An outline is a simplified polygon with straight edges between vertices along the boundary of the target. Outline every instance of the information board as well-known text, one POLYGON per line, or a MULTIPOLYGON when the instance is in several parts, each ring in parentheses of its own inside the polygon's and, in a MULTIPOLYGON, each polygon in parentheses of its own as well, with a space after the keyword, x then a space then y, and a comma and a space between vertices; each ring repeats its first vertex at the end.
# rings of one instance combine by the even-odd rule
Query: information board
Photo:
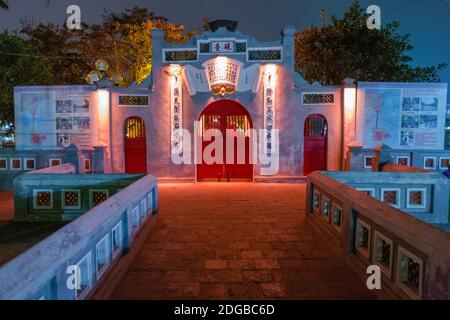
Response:
POLYGON ((15 114, 17 133, 16 140, 18 149, 65 148, 72 144, 76 144, 81 148, 90 148, 92 144, 91 139, 92 98, 93 88, 90 86, 61 86, 59 87, 19 87, 15 89, 15 114))
POLYGON ((447 86, 440 83, 436 84, 362 83, 358 85, 358 108, 359 116, 358 121, 359 133, 362 137, 363 147, 370 148, 383 143, 394 149, 431 149, 442 150, 444 146, 447 86))

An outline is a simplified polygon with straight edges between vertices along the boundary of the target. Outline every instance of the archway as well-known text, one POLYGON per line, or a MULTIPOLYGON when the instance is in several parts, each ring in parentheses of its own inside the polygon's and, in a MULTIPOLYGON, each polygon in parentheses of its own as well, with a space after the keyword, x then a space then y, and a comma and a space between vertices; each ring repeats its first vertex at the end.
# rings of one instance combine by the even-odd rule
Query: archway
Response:
POLYGON ((307 117, 304 126, 304 174, 305 176, 314 171, 319 170, 326 170, 327 166, 327 144, 328 128, 326 119, 322 115, 314 114, 307 117))
MULTIPOLYGON (((235 101, 223 99, 214 102, 206 107, 199 118, 199 133, 202 143, 202 152, 201 163, 197 165, 197 181, 252 181, 253 177, 253 164, 251 164, 250 151, 250 130, 253 126, 250 115, 244 107, 235 101), (209 129, 218 129, 222 135, 222 144, 223 148, 222 161, 217 161, 212 164, 205 160, 205 154, 209 154, 207 148, 210 144, 214 143, 215 139, 203 138, 209 129), (226 131, 228 128, 240 133, 240 137, 235 136, 233 140, 233 146, 229 146, 228 151, 234 150, 233 155, 227 153, 227 146, 226 131)), ((214 157, 218 156, 215 151, 209 153, 214 157)))
POLYGON ((147 173, 146 148, 146 135, 145 124, 142 118, 136 117, 131 117, 125 120, 124 135, 124 143, 125 165, 125 173, 147 173))

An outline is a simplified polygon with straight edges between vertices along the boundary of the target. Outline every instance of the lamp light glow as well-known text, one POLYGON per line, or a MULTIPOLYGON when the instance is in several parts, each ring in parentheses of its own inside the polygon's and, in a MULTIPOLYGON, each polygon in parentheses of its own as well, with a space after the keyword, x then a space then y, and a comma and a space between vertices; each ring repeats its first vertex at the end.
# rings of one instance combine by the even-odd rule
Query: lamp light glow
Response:
POLYGON ((356 106, 356 88, 352 88, 348 87, 349 88, 344 88, 344 107, 345 115, 353 118, 355 114, 356 106))
POLYGON ((109 91, 105 89, 97 89, 97 114, 98 136, 98 143, 101 145, 108 145, 109 137, 109 91))
POLYGON ((237 90, 237 86, 239 79, 240 71, 243 64, 239 61, 223 56, 219 56, 208 60, 201 65, 205 67, 210 89, 214 94, 223 96, 227 94, 232 94, 237 90))
POLYGON ((275 76, 277 72, 277 66, 274 64, 267 64, 264 66, 264 70, 265 74, 269 75, 270 76, 275 76))
POLYGON ((347 84, 344 84, 343 91, 343 127, 342 150, 343 154, 342 158, 345 169, 345 164, 347 160, 347 154, 349 143, 357 141, 356 130, 356 119, 357 97, 357 87, 353 81, 348 81, 347 84))
POLYGON ((108 90, 100 89, 97 91, 98 97, 98 115, 99 125, 100 129, 106 129, 102 127, 109 125, 108 124, 109 104, 109 94, 108 90))

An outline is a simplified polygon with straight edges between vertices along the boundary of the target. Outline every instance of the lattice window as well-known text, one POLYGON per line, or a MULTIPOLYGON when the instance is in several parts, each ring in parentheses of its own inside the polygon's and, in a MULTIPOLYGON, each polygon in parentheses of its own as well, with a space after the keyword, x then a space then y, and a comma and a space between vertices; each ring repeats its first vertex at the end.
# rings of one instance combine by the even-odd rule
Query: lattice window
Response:
POLYGON ((313 210, 316 212, 318 212, 320 207, 320 195, 319 191, 315 190, 313 192, 313 202, 312 200, 313 206, 313 210))
POLYGON ((118 105, 121 106, 148 106, 149 104, 149 98, 148 96, 144 96, 124 95, 120 95, 118 98, 118 105))
POLYGON ((399 246, 398 261, 398 275, 398 279, 403 289, 407 289, 405 291, 415 298, 420 298, 422 289, 423 260, 419 258, 410 252, 399 246))
POLYGON ((280 61, 281 59, 282 54, 281 53, 281 49, 270 49, 266 50, 249 50, 248 53, 248 60, 251 61, 280 61))
POLYGON ((147 205, 148 209, 150 212, 151 215, 153 212, 153 193, 148 193, 147 196, 147 205))
POLYGON ((397 164, 405 166, 409 166, 410 162, 410 157, 408 156, 397 156, 396 159, 397 164))
POLYGON ((423 192, 417 191, 411 191, 410 193, 410 197, 409 204, 418 205, 422 205, 423 201, 423 192))
POLYGON ((5 158, 1 158, 0 161, 0 170, 7 170, 8 166, 7 165, 7 159, 5 158))
POLYGON ((85 159, 84 162, 85 172, 90 173, 92 170, 91 164, 91 160, 89 159, 85 159))
POLYGON ((50 167, 57 166, 61 165, 62 164, 62 160, 60 159, 49 159, 49 163, 50 167))
POLYGON ((364 248, 364 249, 368 249, 369 245, 369 231, 367 227, 362 226, 359 228, 358 237, 358 246, 364 248))
POLYGON ((357 219, 357 223, 356 232, 355 243, 356 249, 364 256, 368 259, 369 259, 370 250, 371 236, 371 227, 366 223, 359 219, 357 219))
POLYGON ((25 170, 32 170, 36 169, 36 159, 32 158, 25 158, 24 161, 25 170))
POLYGON ((400 189, 397 188, 393 189, 386 188, 382 188, 381 193, 381 201, 385 202, 385 203, 395 207, 399 207, 400 201, 400 189))
POLYGON ((236 42, 235 45, 235 49, 236 53, 245 53, 247 49, 247 45, 246 42, 236 42))
POLYGON ((103 190, 90 190, 90 201, 91 207, 94 207, 105 201, 109 196, 109 190, 105 190, 107 189, 103 190))
POLYGON ((52 209, 53 207, 53 191, 51 190, 34 190, 33 193, 33 205, 34 209, 52 209))
POLYGON ((407 208, 425 208, 426 206, 426 189, 424 188, 408 188, 407 191, 407 208))
POLYGON ((122 223, 123 222, 119 221, 112 230, 112 248, 113 254, 115 254, 122 250, 123 244, 122 227, 122 223))
POLYGON ((380 233, 381 232, 375 231, 374 250, 374 258, 377 265, 379 266, 383 273, 390 278, 392 277, 392 265, 393 245, 393 241, 380 233))
POLYGON ((20 158, 10 158, 10 169, 13 170, 22 170, 22 159, 20 158))
POLYGON ((211 44, 208 42, 201 42, 199 45, 200 49, 200 53, 210 53, 211 51, 211 44))
POLYGON ((125 132, 127 139, 145 139, 145 125, 143 119, 136 117, 132 117, 127 119, 126 123, 125 132))
POLYGON ((81 194, 80 190, 62 190, 62 204, 63 209, 80 209, 81 207, 81 194))
POLYGON ((105 235, 96 245, 96 256, 95 254, 96 262, 96 268, 97 280, 101 277, 103 273, 106 269, 110 262, 111 258, 111 253, 110 246, 109 235, 105 235))
POLYGON ((342 212, 341 208, 337 207, 334 207, 333 210, 333 218, 332 220, 334 225, 339 226, 341 226, 342 212))
POLYGON ((147 209, 146 199, 142 199, 140 204, 141 218, 144 219, 147 215, 148 214, 147 209))
POLYGON ((322 197, 322 203, 321 212, 324 218, 328 219, 330 211, 330 201, 326 196, 322 197))
POLYGON ((373 156, 364 156, 364 168, 372 168, 373 164, 373 160, 374 160, 373 156))
POLYGON ((172 51, 165 51, 165 61, 168 62, 193 61, 197 61, 197 50, 185 50, 181 51, 176 50, 172 51))
POLYGON ((304 129, 304 133, 305 137, 326 137, 328 132, 327 131, 327 122, 325 118, 321 116, 317 116, 311 115, 313 116, 310 116, 306 119, 304 129))
POLYGON ((442 170, 446 170, 450 164, 450 157, 441 157, 440 160, 440 169, 442 170))
POLYGON ((335 102, 335 94, 333 93, 309 93, 303 95, 303 104, 334 104, 335 102))
POLYGON ((379 238, 376 242, 377 248, 377 254, 376 256, 377 262, 381 263, 385 265, 389 265, 390 263, 390 259, 391 245, 384 240, 379 238))
POLYGON ((424 157, 424 169, 429 169, 433 170, 436 169, 436 157, 424 157))
POLYGON ((140 217, 139 210, 139 206, 137 206, 132 209, 132 221, 133 229, 137 229, 139 227, 140 223, 140 217))

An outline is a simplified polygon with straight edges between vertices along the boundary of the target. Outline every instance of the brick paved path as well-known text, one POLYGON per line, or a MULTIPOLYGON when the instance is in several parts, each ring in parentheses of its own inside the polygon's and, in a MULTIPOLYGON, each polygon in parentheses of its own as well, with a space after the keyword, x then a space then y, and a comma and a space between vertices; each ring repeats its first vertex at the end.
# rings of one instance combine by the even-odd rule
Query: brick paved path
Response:
POLYGON ((201 184, 163 184, 159 186, 159 220, 125 276, 115 291, 114 298, 119 299, 263 299, 272 298, 297 299, 372 298, 361 280, 347 267, 318 234, 313 231, 306 219, 304 209, 305 185, 297 184, 207 183, 201 184))

